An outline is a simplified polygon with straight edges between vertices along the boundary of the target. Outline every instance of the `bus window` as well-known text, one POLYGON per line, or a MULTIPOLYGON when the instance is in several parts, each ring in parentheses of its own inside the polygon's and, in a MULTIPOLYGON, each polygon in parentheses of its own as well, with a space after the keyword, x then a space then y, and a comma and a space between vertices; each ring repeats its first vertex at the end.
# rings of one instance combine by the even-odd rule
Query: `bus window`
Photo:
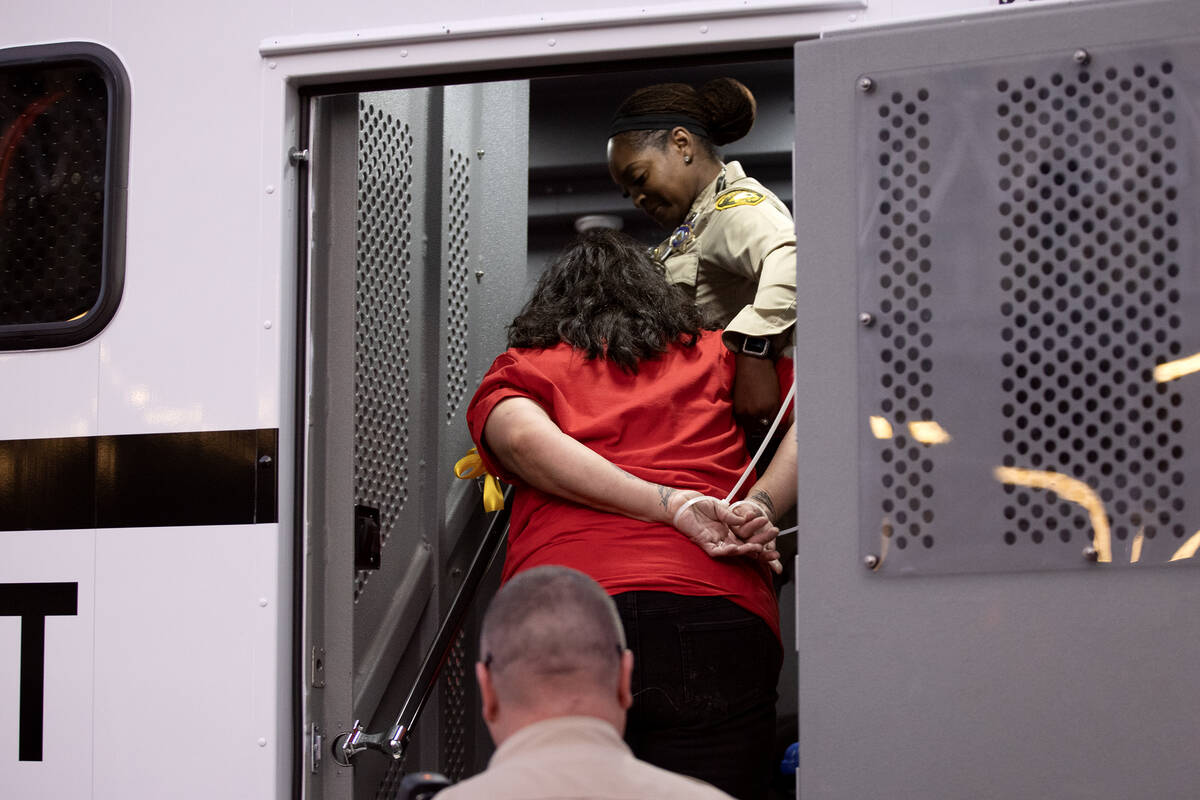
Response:
POLYGON ((115 311, 120 297, 123 270, 124 162, 127 84, 123 71, 113 55, 98 46, 82 43, 0 50, 0 349, 25 349, 71 345, 86 341, 101 330, 115 311))

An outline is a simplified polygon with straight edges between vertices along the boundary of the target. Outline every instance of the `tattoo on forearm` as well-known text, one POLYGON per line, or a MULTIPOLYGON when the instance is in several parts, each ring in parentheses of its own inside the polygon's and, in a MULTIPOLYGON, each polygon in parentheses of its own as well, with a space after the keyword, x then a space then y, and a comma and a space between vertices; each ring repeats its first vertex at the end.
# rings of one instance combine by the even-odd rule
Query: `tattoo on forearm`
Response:
POLYGON ((774 521, 776 514, 775 508, 772 500, 769 494, 763 490, 756 490, 749 495, 748 499, 752 500, 760 504, 767 510, 769 518, 774 521))
POLYGON ((667 509, 670 497, 675 493, 675 489, 658 484, 657 489, 661 504, 664 509, 667 509))

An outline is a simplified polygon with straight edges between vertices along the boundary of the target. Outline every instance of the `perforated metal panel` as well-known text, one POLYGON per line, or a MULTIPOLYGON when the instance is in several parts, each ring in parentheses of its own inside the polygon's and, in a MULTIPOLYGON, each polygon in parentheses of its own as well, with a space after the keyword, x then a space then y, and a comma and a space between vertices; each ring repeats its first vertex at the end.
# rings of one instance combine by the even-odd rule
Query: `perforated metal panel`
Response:
POLYGON ((1155 368, 1200 353, 1200 257, 1195 238, 1200 206, 1196 191, 1200 40, 1058 52, 1044 56, 863 76, 857 90, 860 342, 860 498, 869 524, 861 533, 861 553, 884 574, 1167 563, 1200 528, 1200 504, 1189 500, 1188 485, 1200 476, 1197 394, 1200 375, 1160 381, 1155 368))
POLYGON ((467 379, 469 334, 470 205, 471 158, 468 154, 449 148, 446 229, 447 271, 447 313, 448 325, 445 335, 448 371, 448 384, 446 402, 446 418, 448 422, 453 419, 469 388, 467 379))
MULTIPOLYGON (((1008 269, 1000 284, 1008 299, 1000 308, 1007 321, 1000 334, 1008 346, 1001 360, 1013 373, 1001 386, 1009 401, 1002 406, 1009 463, 1059 471, 1087 481, 1112 512, 1116 540, 1167 533, 1178 541, 1188 533, 1184 497, 1182 396, 1177 385, 1155 383, 1152 366, 1182 355, 1178 251, 1179 202, 1174 64, 1170 57, 1145 51, 1132 63, 1068 70, 996 84, 1000 176, 996 186, 1003 194, 1000 263, 1008 269)), ((1068 543, 1087 533, 1089 520, 1081 507, 1057 507, 1053 491, 1038 495, 1009 486, 1004 513, 1011 525, 1003 537, 1010 546, 1023 539, 1038 543, 1051 534, 1068 543)))
MULTIPOLYGON (((412 363, 411 332, 413 303, 412 270, 420 261, 420 237, 414 217, 417 207, 414 179, 415 144, 413 126, 425 117, 397 104, 396 97, 365 94, 359 98, 357 237, 355 268, 355 503, 379 508, 384 547, 395 530, 409 493, 410 380, 412 363)), ((354 579, 356 603, 371 573, 361 570, 354 579)))
MULTIPOLYGON (((900 426, 912 421, 933 421, 935 399, 929 374, 933 364, 927 354, 935 342, 928 329, 933 318, 930 252, 932 217, 929 207, 931 176, 929 92, 924 88, 892 91, 885 101, 878 103, 878 216, 878 287, 884 294, 876 306, 880 319, 879 334, 886 344, 878 354, 883 367, 877 386, 884 391, 877 411, 900 426)), ((932 502, 936 477, 933 459, 902 435, 887 440, 879 456, 888 471, 881 480, 885 496, 880 505, 885 518, 880 528, 903 550, 910 542, 932 548, 935 516, 932 502)))
MULTIPOLYGON (((503 348, 504 325, 517 312, 525 269, 525 193, 512 193, 527 173, 528 86, 522 82, 339 95, 318 101, 314 123, 313 332, 312 452, 310 580, 324 583, 307 589, 312 643, 325 649, 325 686, 310 694, 312 722, 333 737, 357 718, 372 731, 388 728, 412 695, 425 657, 487 524, 477 486, 454 477, 453 467, 471 445, 462 410, 483 371, 503 348), (385 544, 378 571, 353 573, 352 510, 356 504, 379 508, 385 544), (494 259, 485 277, 480 251, 494 259)), ((475 660, 478 614, 470 611, 440 684, 413 727, 404 763, 363 755, 352 772, 324 771, 311 781, 330 796, 393 797, 405 770, 435 770, 459 776, 480 770, 491 748, 474 712, 477 702, 468 666, 475 660)), ((490 594, 478 596, 475 610, 481 613, 490 594)))
POLYGON ((442 773, 452 780, 457 781, 462 779, 466 773, 467 739, 468 726, 466 716, 475 712, 475 708, 468 708, 468 681, 474 680, 472 673, 469 677, 467 649, 464 633, 460 630, 443 671, 441 686, 444 719, 441 767, 442 773))
POLYGON ((1179 679, 1200 656, 1200 626, 1191 611, 1200 599, 1194 557, 1166 564, 1200 528, 1195 502, 1197 374, 1149 385, 1143 370, 1199 352, 1195 179, 1199 18, 1193 2, 1138 1, 1002 5, 989 13, 830 35, 796 46, 797 111, 797 128, 795 213, 802 256, 797 308, 798 504, 801 509, 796 570, 799 742, 798 796, 806 798, 1038 797, 1116 800, 1194 795, 1196 772, 1189 753, 1196 725, 1195 704, 1181 700, 1179 679), (1102 440, 1129 436, 1129 384, 1138 383, 1137 407, 1178 392, 1180 426, 1134 476, 1127 461, 1104 458, 1102 440), (1129 490, 1164 456, 1183 474, 1182 538, 1161 527, 1136 550, 1129 490), (1140 62, 1147 76, 1171 60, 1175 174, 1153 160, 1150 101, 1170 110, 1148 91, 1139 113, 1134 69, 1140 62), (1105 114, 1119 116, 1116 160, 1105 151, 1103 195, 1081 178, 1084 168, 1097 172, 1093 82, 1100 76, 1105 114), (1177 241, 1178 276, 1122 238, 1142 213, 1177 241), (886 348, 919 375, 915 410, 881 379, 899 374, 881 358, 886 348), (1129 178, 1139 211, 1131 217, 1111 201, 1114 165, 1117 190, 1129 178), (915 462, 922 487, 914 537, 910 490, 897 497, 915 462), (1103 95, 1129 77, 1129 113, 1103 95), (1064 92, 1088 70, 1089 108, 1064 92), (1177 288, 1160 314, 1138 296, 1177 288), (1108 527, 1111 563, 1101 563, 1093 532, 1108 527), (1175 199, 1137 194, 1156 177, 1175 199), (884 516, 907 510, 906 523, 883 535, 884 516), (940 428, 898 422, 897 407, 940 428), (883 559, 877 572, 863 566, 866 555, 883 559), (1132 329, 1124 316, 1132 303, 1140 314, 1132 329), (1128 143, 1120 137, 1127 118, 1136 130, 1128 143), (1114 240, 1113 210, 1123 226, 1114 240), (1118 312, 1126 327, 1113 334, 1118 312))
MULTIPOLYGON (((472 445, 465 423, 465 407, 488 367, 505 348, 505 328, 523 302, 525 255, 529 88, 526 82, 445 86, 442 150, 442 286, 440 382, 442 401, 437 457, 438 474, 447 480, 442 495, 441 546, 448 557, 449 580, 443 585, 452 592, 482 529, 481 494, 476 483, 452 478, 453 465, 472 445)), ((448 659, 438 693, 442 723, 438 739, 438 766, 447 776, 472 775, 484 766, 491 747, 478 715, 478 702, 470 666, 477 658, 478 621, 491 597, 485 590, 479 596, 448 659)))

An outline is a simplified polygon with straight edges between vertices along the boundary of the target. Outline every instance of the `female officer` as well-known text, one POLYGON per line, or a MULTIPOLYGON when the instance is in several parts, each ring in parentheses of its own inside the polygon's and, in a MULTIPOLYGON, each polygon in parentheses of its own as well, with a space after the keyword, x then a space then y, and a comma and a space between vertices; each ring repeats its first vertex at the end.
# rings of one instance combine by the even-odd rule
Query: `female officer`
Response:
POLYGON ((669 281, 685 288, 696 304, 725 327, 724 344, 737 355, 734 410, 755 431, 768 426, 780 405, 779 386, 772 360, 787 342, 794 321, 796 276, 794 223, 784 203, 746 173, 737 161, 723 163, 714 147, 742 138, 753 125, 757 104, 746 86, 731 78, 718 78, 697 89, 685 84, 657 84, 634 91, 618 109, 609 129, 608 162, 611 176, 635 204, 671 233, 654 251, 666 268, 669 281))

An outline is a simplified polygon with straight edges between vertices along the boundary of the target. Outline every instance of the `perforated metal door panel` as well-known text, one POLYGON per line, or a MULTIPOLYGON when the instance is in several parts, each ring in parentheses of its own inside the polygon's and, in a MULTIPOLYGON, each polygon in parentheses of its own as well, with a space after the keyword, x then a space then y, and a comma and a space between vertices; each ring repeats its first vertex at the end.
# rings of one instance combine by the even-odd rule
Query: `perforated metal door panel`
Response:
POLYGON ((861 555, 881 574, 1096 568, 1100 565, 1161 564, 1187 552, 1200 527, 1200 373, 1171 378, 1167 372, 1200 353, 1200 205, 1196 185, 1200 163, 1200 39, 1190 38, 890 72, 864 75, 854 90, 857 164, 861 555))
MULTIPOLYGON (((383 547, 407 524, 410 535, 400 548, 406 551, 419 545, 419 517, 407 506, 411 486, 412 421, 419 416, 422 397, 412 384, 419 327, 413 321, 423 319, 424 236, 427 170, 425 154, 430 96, 429 90, 365 93, 359 96, 355 290, 355 503, 380 510, 383 547)), ((356 572, 354 601, 359 602, 372 571, 356 572)), ((387 560, 404 561, 394 546, 387 560)), ((390 575, 389 584, 398 580, 398 575, 390 575)), ((379 602, 388 602, 388 589, 379 602)))
MULTIPOLYGON (((459 575, 481 532, 479 485, 453 478, 453 466, 472 445, 464 418, 471 396, 494 359, 506 348, 505 328, 523 303, 526 256, 529 86, 525 81, 445 86, 445 117, 442 141, 441 286, 442 298, 440 331, 438 441, 436 454, 430 453, 443 483, 439 548, 459 575)), ((443 716, 438 764, 441 772, 455 781, 482 768, 485 762, 476 740, 479 730, 470 665, 477 659, 477 625, 490 597, 482 592, 444 664, 437 703, 443 716)), ((454 581, 447 581, 446 590, 457 588, 454 581)))
MULTIPOLYGON (((352 670, 330 670, 329 685, 353 684, 350 719, 337 722, 342 707, 326 711, 327 724, 342 728, 357 717, 373 732, 389 727, 411 689, 418 667, 478 545, 485 520, 478 485, 454 478, 453 467, 471 445, 464 409, 485 369, 504 347, 504 326, 519 309, 525 268, 528 84, 514 82, 368 92, 338 101, 335 136, 324 147, 341 157, 323 186, 342 243, 318 269, 337 305, 316 293, 336 343, 319 342, 321 390, 353 410, 353 426, 333 413, 325 424, 341 449, 337 468, 353 462, 353 504, 378 509, 383 541, 379 568, 354 572, 352 624, 337 635, 353 637, 352 670), (352 358, 346 330, 352 321, 352 358)), ((468 667, 475 659, 478 617, 487 602, 482 594, 445 664, 437 693, 414 728, 407 762, 365 758, 354 765, 353 796, 393 797, 405 768, 434 768, 454 779, 482 768, 490 749, 471 710, 477 706, 468 667)), ((332 605, 350 600, 345 574, 330 570, 332 605)), ((347 528, 335 523, 325 529, 332 548, 349 549, 347 528)), ((338 494, 336 519, 350 519, 349 499, 338 494)), ((343 643, 325 631, 331 659, 343 643)))

